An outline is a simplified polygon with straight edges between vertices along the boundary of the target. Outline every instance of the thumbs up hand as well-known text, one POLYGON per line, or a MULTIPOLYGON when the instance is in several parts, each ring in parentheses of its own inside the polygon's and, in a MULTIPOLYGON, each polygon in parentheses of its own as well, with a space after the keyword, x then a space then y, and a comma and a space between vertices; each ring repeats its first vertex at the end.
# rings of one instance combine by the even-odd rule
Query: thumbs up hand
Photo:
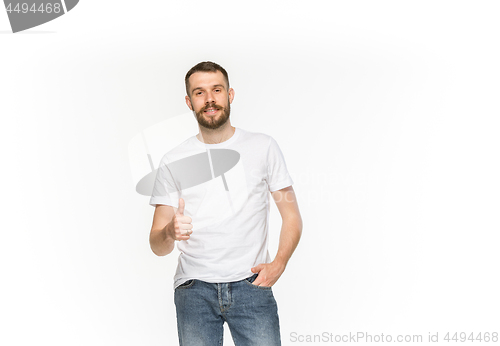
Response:
POLYGON ((189 216, 185 216, 184 214, 185 202, 181 197, 179 200, 179 207, 173 217, 172 222, 173 227, 171 229, 171 235, 174 240, 187 240, 190 238, 190 234, 192 234, 192 230, 193 226, 191 225, 192 220, 189 216))

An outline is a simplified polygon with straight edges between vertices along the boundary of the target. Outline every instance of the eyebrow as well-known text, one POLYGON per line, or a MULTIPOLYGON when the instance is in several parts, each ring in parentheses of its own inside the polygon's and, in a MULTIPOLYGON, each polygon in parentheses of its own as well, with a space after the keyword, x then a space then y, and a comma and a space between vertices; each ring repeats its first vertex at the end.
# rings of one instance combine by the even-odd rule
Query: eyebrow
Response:
MULTIPOLYGON (((216 88, 217 87, 225 89, 224 85, 220 84, 217 84, 212 86, 214 88, 216 88)), ((204 88, 200 87, 196 87, 198 88, 194 88, 191 93, 193 93, 197 90, 201 90, 204 88)))

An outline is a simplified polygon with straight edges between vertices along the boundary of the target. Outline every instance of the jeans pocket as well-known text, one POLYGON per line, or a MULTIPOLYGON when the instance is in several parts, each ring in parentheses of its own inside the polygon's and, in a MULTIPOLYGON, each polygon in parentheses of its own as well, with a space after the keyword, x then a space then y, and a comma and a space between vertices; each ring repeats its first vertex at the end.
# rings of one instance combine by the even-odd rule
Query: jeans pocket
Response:
POLYGON ((183 283, 176 288, 178 289, 183 289, 191 287, 194 283, 195 280, 193 279, 189 279, 191 280, 188 280, 183 283))
POLYGON ((272 288, 273 287, 267 286, 258 286, 254 284, 253 283, 257 277, 258 275, 259 274, 255 274, 243 280, 246 283, 251 286, 258 289, 267 290, 271 290, 272 288))

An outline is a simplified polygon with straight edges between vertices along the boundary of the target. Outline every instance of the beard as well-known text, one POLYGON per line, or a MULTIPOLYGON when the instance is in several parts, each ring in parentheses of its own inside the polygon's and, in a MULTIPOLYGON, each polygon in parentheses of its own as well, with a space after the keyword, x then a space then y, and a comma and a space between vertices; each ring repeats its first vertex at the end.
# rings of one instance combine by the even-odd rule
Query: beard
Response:
POLYGON ((198 112, 194 112, 199 125, 205 128, 214 130, 219 128, 226 123, 229 118, 230 114, 230 104, 228 99, 227 107, 223 107, 213 103, 204 107, 198 112), (217 117, 209 117, 207 120, 204 115, 204 111, 209 108, 215 108, 223 111, 221 115, 217 117))

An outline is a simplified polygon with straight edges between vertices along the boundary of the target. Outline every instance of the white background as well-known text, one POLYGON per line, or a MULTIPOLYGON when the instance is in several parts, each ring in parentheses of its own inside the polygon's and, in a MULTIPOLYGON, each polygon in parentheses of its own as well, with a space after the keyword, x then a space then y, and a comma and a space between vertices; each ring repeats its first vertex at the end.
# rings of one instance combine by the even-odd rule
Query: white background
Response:
MULTIPOLYGON (((176 345, 177 337, 172 285, 177 254, 157 258, 149 248, 149 234, 154 208, 148 205, 149 198, 136 193, 128 145, 139 132, 185 111, 183 75, 199 61, 212 60, 227 68, 236 95, 230 115, 235 126, 272 135, 280 144, 293 179, 304 223, 303 239, 274 290, 279 307, 283 345, 295 344, 289 335, 368 332, 377 335, 419 334, 457 332, 499 332, 499 179, 500 5, 495 1, 251 1, 82 1, 64 17, 24 32, 11 34, 6 11, 0 11, 1 216, 0 220, 1 302, 1 345, 176 345)), ((271 254, 275 253, 280 224, 279 215, 273 207, 271 254)))

